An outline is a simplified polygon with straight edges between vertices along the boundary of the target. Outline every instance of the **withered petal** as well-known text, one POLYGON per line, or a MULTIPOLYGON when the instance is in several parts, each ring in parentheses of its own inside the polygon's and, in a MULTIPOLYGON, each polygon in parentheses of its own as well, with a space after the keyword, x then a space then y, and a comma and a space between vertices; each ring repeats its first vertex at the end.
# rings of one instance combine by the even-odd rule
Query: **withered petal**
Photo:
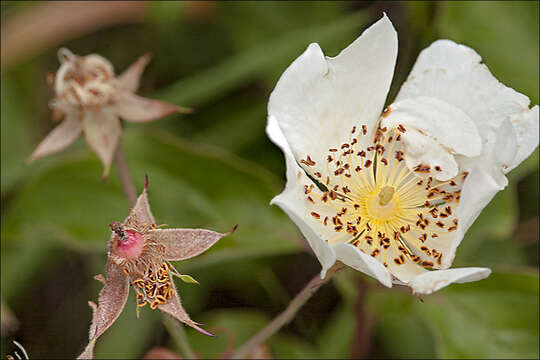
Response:
POLYGON ((68 115, 61 123, 52 130, 38 146, 29 158, 29 162, 41 157, 57 152, 71 145, 79 136, 82 130, 81 124, 75 115, 68 115))
POLYGON ((196 256, 207 250, 219 240, 224 237, 231 234, 236 228, 225 234, 203 229, 156 229, 151 231, 151 233, 159 244, 165 246, 165 251, 164 258, 170 261, 185 260, 196 256))
POLYGON ((118 317, 122 311, 127 301, 129 290, 129 284, 127 276, 124 273, 122 267, 117 265, 110 259, 107 261, 106 282, 99 295, 97 308, 89 304, 93 309, 93 317, 89 335, 89 343, 79 358, 91 358, 93 355, 93 349, 96 341, 112 324, 118 317))
POLYGON ((136 95, 127 91, 117 91, 115 109, 117 115, 129 122, 148 122, 177 112, 180 113, 192 113, 191 109, 181 107, 163 101, 145 98, 136 95))
POLYGON ((122 131, 120 120, 110 109, 104 108, 98 111, 88 111, 84 113, 83 122, 83 128, 86 140, 91 149, 96 153, 103 163, 105 168, 103 178, 107 177, 109 172, 112 161, 119 142, 122 131))
POLYGON ((124 222, 124 226, 137 228, 143 226, 151 226, 155 224, 155 220, 150 209, 148 201, 146 186, 143 191, 136 201, 135 206, 131 209, 130 213, 124 222))
POLYGON ((210 336, 215 336, 207 331, 199 327, 197 323, 192 320, 182 306, 175 284, 172 281, 172 285, 174 290, 174 296, 168 301, 164 304, 160 305, 158 308, 163 311, 169 314, 173 317, 191 327, 203 334, 210 336))
POLYGON ((140 78, 145 68, 150 61, 152 56, 148 53, 139 58, 127 69, 120 75, 117 78, 120 88, 130 92, 135 92, 139 88, 139 84, 140 78))

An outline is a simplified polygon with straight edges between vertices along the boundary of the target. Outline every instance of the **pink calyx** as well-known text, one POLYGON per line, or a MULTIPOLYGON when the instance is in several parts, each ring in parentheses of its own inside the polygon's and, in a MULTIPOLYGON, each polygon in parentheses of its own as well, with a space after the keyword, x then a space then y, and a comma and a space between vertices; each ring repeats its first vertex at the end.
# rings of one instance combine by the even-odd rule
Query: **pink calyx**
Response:
POLYGON ((117 244, 116 255, 123 258, 128 259, 134 259, 140 256, 142 252, 144 244, 144 238, 138 233, 134 231, 130 230, 125 230, 125 233, 127 236, 125 240, 123 240, 117 237, 117 244))

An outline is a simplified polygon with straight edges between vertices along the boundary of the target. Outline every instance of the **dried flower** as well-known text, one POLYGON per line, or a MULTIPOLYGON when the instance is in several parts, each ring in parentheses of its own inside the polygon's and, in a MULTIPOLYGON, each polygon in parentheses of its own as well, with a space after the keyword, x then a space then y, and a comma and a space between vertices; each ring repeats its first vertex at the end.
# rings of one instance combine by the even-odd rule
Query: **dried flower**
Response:
POLYGON ((51 104, 54 119, 62 121, 38 146, 30 157, 29 161, 57 152, 71 145, 83 131, 89 147, 98 155, 104 165, 104 178, 108 175, 111 163, 122 133, 119 117, 129 122, 145 122, 154 120, 176 112, 185 113, 192 110, 161 101, 139 97, 133 93, 138 89, 140 76, 150 60, 150 54, 143 55, 123 73, 116 78, 111 62, 99 55, 93 54, 82 57, 74 54, 67 49, 61 48, 58 53, 61 65, 55 76, 52 76, 51 81, 54 85, 55 97, 51 104))
POLYGON ((224 234, 202 229, 160 229, 156 224, 151 212, 147 198, 148 179, 145 188, 124 223, 114 222, 109 225, 113 233, 110 238, 105 280, 100 274, 95 278, 105 284, 100 293, 97 306, 92 302, 88 302, 93 310, 93 318, 89 333, 89 344, 79 358, 92 358, 95 342, 115 321, 123 309, 127 300, 130 284, 136 293, 137 309, 147 305, 152 309, 159 309, 206 335, 212 335, 198 326, 183 309, 172 276, 179 276, 182 280, 190 282, 191 277, 179 273, 170 262, 192 258, 204 252, 223 237, 229 235, 235 230, 236 226, 229 232, 224 234))
POLYGON ((385 16, 334 58, 326 58, 317 44, 312 44, 283 74, 271 95, 268 106, 268 136, 284 151, 287 167, 287 184, 285 190, 271 201, 283 209, 300 228, 322 265, 322 276, 338 260, 377 279, 390 288, 392 283, 408 285, 417 293, 431 293, 453 282, 461 283, 486 278, 491 270, 484 268, 464 268, 450 269, 456 250, 466 231, 495 194, 508 184, 505 174, 527 158, 538 145, 539 106, 529 107, 530 99, 497 81, 474 50, 447 40, 438 40, 421 53, 408 79, 403 85, 394 103, 383 110, 397 55, 397 35, 389 19, 385 16))

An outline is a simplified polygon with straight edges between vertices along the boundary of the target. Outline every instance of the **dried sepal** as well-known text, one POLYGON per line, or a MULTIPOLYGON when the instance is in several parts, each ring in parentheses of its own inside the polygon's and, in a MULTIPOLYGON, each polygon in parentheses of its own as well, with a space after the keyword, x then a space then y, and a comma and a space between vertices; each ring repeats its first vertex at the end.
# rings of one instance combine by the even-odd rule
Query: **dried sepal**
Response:
POLYGON ((132 93, 124 91, 119 91, 115 99, 116 102, 115 109, 116 114, 128 122, 147 122, 176 113, 193 113, 192 109, 182 107, 158 100, 150 99, 138 96, 132 93))
POLYGON ((148 201, 147 190, 146 192, 147 185, 141 194, 138 198, 134 206, 131 210, 129 215, 125 221, 125 226, 133 228, 150 227, 155 224, 155 220, 152 214, 148 201))
POLYGON ((147 196, 148 180, 146 176, 144 189, 124 222, 111 222, 110 227, 112 232, 109 242, 106 278, 98 274, 95 279, 105 284, 99 296, 98 306, 90 302, 90 306, 94 309, 92 324, 89 333, 89 344, 79 358, 92 358, 95 342, 118 317, 126 303, 130 284, 136 294, 137 315, 142 307, 148 307, 153 310, 159 309, 206 335, 213 336, 192 320, 182 306, 174 281, 172 276, 179 276, 184 282, 199 283, 189 275, 180 274, 167 260, 167 252, 169 248, 176 257, 179 253, 181 258, 188 258, 197 255, 211 247, 216 241, 234 231, 236 227, 226 234, 200 229, 171 229, 167 231, 158 229, 150 209, 147 196), (185 251, 180 250, 181 246, 187 247, 185 251))
POLYGON ((231 234, 236 230, 236 226, 229 232, 224 234, 204 229, 156 229, 151 232, 160 239, 160 243, 165 247, 165 259, 172 261, 189 259, 202 253, 215 244, 220 239, 231 234))
POLYGON ((109 110, 102 109, 102 111, 88 112, 84 114, 83 123, 84 134, 88 144, 101 160, 105 166, 103 177, 107 177, 113 160, 116 149, 119 143, 122 130, 119 119, 109 110))
POLYGON ((117 80, 118 80, 119 87, 127 91, 134 92, 138 90, 141 76, 152 57, 149 52, 138 59, 125 70, 122 74, 118 76, 117 80))
POLYGON ((145 99, 132 93, 138 88, 141 75, 150 59, 149 53, 140 58, 119 77, 115 76, 113 65, 105 58, 96 54, 78 56, 63 47, 57 54, 61 65, 56 74, 48 76, 48 83, 54 87, 56 97, 49 103, 53 113, 53 121, 64 121, 52 131, 30 156, 29 161, 51 154, 66 148, 83 132, 89 145, 104 164, 104 178, 107 176, 122 133, 120 118, 134 122, 142 122, 151 121, 176 112, 188 113, 192 110, 157 100, 145 99))
POLYGON ((105 284, 99 295, 98 305, 95 309, 95 305, 89 304, 93 309, 93 317, 89 335, 89 344, 79 358, 91 358, 93 353, 93 348, 96 341, 112 324, 118 317, 123 309, 128 298, 129 284, 128 280, 122 268, 109 259, 107 263, 106 280, 105 284))
POLYGON ((75 116, 67 116, 61 124, 57 125, 37 147, 27 161, 30 162, 41 157, 46 156, 64 149, 73 143, 79 136, 82 130, 81 123, 75 116))
POLYGON ((166 303, 159 306, 159 309, 167 313, 178 320, 195 329, 203 334, 210 336, 214 336, 213 334, 199 327, 197 323, 192 320, 181 304, 180 298, 175 285, 172 281, 172 286, 174 290, 174 296, 168 301, 166 303))

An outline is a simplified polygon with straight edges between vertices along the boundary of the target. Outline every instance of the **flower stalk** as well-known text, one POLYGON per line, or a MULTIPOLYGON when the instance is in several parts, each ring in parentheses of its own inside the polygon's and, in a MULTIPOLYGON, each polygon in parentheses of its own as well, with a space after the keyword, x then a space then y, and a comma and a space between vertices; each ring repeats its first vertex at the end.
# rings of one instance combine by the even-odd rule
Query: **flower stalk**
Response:
POLYGON ((267 326, 252 337, 235 351, 230 358, 235 359, 240 359, 244 358, 249 354, 260 344, 270 337, 285 325, 289 323, 294 318, 296 314, 309 299, 317 292, 320 287, 328 282, 332 277, 335 274, 344 268, 344 265, 340 262, 336 262, 328 271, 325 278, 321 279, 320 274, 315 275, 312 279, 295 297, 290 303, 285 310, 272 320, 267 326))

